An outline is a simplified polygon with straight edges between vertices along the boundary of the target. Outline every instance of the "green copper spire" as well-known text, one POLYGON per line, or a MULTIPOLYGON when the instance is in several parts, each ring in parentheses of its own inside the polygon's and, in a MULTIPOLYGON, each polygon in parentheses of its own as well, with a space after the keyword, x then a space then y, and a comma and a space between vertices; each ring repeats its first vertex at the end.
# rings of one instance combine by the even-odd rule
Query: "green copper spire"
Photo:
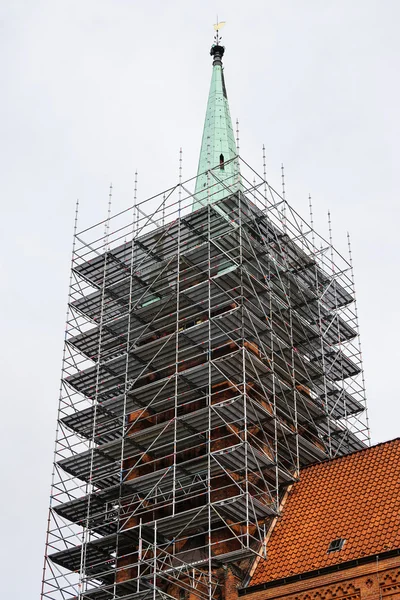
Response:
POLYGON ((208 203, 212 203, 230 195, 240 187, 240 177, 235 139, 231 120, 223 72, 222 59, 225 49, 220 44, 217 36, 216 43, 212 47, 210 53, 213 57, 213 68, 200 154, 195 191, 195 200, 193 204, 193 210, 200 208, 208 203))

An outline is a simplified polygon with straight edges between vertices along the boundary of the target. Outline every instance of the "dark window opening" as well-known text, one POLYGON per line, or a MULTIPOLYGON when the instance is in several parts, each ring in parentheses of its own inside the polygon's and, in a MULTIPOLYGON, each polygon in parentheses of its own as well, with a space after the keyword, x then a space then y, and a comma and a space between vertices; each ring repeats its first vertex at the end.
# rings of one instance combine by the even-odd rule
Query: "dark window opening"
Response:
POLYGON ((329 553, 341 550, 343 547, 346 540, 343 538, 339 538, 332 541, 331 542, 328 548, 328 550, 327 552, 329 553))
POLYGON ((224 158, 223 154, 220 154, 219 161, 220 159, 220 169, 223 170, 224 170, 224 158))
POLYGON ((186 598, 186 590, 181 588, 179 592, 179 600, 185 600, 186 598))
POLYGON ((227 93, 225 83, 223 71, 221 72, 222 78, 222 83, 223 95, 227 100, 227 93))

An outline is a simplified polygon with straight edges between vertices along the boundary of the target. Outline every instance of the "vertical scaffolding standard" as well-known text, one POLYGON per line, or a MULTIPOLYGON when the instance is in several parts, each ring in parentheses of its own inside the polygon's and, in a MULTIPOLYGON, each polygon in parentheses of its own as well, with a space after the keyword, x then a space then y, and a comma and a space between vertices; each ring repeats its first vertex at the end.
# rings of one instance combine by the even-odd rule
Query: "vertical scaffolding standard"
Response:
POLYGON ((240 158, 241 183, 229 185, 219 178, 219 167, 206 172, 207 189, 201 193, 211 201, 193 212, 193 180, 182 183, 103 222, 75 235, 70 291, 42 594, 42 599, 94 599, 222 598, 220 565, 232 565, 239 573, 253 556, 265 552, 265 534, 272 519, 278 514, 281 496, 305 464, 361 449, 369 439, 351 264, 297 214, 290 204, 240 158))

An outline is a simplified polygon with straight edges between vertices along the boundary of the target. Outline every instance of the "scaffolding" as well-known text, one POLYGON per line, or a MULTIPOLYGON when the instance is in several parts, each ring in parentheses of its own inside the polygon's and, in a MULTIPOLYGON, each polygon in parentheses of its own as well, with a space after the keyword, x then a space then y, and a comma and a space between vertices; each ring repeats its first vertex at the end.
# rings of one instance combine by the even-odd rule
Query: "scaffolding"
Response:
POLYGON ((190 593, 203 600, 222 597, 218 566, 229 564, 240 570, 254 556, 266 554, 266 533, 288 485, 295 481, 302 466, 359 449, 369 443, 369 436, 351 260, 345 258, 292 208, 289 203, 239 157, 241 181, 231 188, 219 176, 220 166, 208 172, 208 202, 193 212, 193 178, 132 207, 80 233, 75 231, 53 476, 41 599, 183 599, 190 593))

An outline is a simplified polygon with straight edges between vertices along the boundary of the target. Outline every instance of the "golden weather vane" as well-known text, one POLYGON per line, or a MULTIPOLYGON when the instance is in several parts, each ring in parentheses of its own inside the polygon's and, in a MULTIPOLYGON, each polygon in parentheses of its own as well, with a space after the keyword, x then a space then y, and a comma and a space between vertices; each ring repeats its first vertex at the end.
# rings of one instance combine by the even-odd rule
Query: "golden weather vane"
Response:
POLYGON ((219 38, 219 33, 220 29, 222 29, 226 23, 225 21, 219 22, 218 19, 218 15, 217 18, 217 23, 213 25, 215 32, 216 30, 215 41, 218 46, 218 44, 221 38, 219 38))

